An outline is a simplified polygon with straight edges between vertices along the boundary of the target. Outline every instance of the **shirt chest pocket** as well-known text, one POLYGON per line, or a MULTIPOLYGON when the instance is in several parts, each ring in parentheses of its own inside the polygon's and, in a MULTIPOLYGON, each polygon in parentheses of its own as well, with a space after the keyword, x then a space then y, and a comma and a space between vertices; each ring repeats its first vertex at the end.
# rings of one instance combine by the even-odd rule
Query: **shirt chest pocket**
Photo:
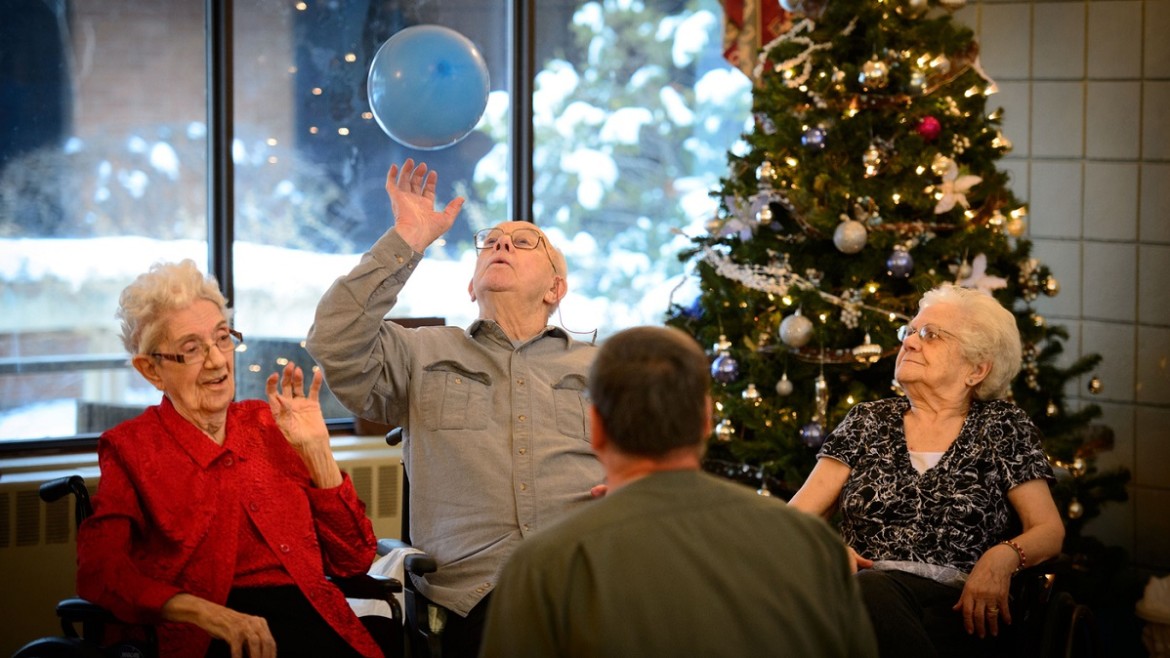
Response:
POLYGON ((440 361, 427 366, 423 375, 421 409, 427 430, 455 430, 459 429, 480 430, 487 428, 491 385, 491 377, 488 373, 474 371, 452 361, 440 361))
POLYGON ((589 416, 587 412, 586 389, 586 379, 580 374, 571 374, 562 378, 553 388, 553 394, 558 432, 562 434, 574 438, 587 441, 590 437, 589 416))

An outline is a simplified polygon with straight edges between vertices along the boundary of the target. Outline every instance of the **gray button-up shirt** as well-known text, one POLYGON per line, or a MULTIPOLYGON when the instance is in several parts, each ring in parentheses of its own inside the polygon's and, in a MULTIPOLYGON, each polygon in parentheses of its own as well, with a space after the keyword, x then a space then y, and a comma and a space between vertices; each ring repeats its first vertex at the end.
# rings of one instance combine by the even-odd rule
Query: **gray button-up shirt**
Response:
POLYGON ((603 481, 603 470, 590 449, 585 378, 596 347, 573 340, 564 330, 551 326, 527 341, 514 344, 493 320, 477 320, 465 331, 456 327, 405 328, 384 319, 421 258, 392 229, 376 242, 349 274, 336 280, 320 301, 306 347, 323 369, 329 387, 343 405, 362 418, 403 426, 403 456, 410 481, 411 538, 414 545, 436 557, 440 569, 417 584, 425 596, 463 616, 494 587, 502 565, 520 540, 590 500, 589 488, 603 481))

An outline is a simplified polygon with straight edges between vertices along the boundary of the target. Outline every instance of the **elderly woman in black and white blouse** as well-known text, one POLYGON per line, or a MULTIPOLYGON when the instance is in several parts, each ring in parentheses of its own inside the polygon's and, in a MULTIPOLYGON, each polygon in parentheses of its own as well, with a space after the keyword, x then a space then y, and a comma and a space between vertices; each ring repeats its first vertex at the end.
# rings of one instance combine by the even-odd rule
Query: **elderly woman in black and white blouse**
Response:
POLYGON ((1013 573, 1058 554, 1065 532, 1048 485, 1053 475, 1040 444, 1038 430, 1023 411, 1005 398, 1021 364, 1021 343, 1014 316, 990 295, 946 284, 924 294, 917 316, 899 332, 902 343, 894 375, 906 396, 858 404, 826 439, 813 472, 789 504, 828 519, 839 504, 843 538, 855 556, 860 584, 883 656, 996 655, 1001 625, 1010 624, 1009 587, 1013 573))

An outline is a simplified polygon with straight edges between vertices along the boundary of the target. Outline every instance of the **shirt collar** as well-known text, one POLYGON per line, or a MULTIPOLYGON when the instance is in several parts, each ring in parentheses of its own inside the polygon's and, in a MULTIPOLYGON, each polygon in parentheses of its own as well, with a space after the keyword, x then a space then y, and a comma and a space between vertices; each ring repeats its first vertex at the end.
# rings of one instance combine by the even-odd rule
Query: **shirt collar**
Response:
MULTIPOLYGON (((162 419, 166 428, 183 450, 189 454, 192 459, 202 467, 206 468, 217 459, 229 450, 226 445, 230 439, 225 439, 225 446, 219 445, 204 432, 179 413, 169 398, 164 395, 160 406, 162 419)), ((231 415, 231 407, 229 407, 228 419, 225 423, 225 437, 230 436, 231 415)))
MULTIPOLYGON (((482 333, 506 344, 511 344, 511 340, 495 320, 479 318, 475 320, 468 327, 465 332, 468 337, 474 338, 482 333)), ((560 327, 553 325, 548 325, 539 333, 527 341, 515 347, 519 347, 536 341, 544 337, 555 337, 564 339, 566 349, 573 343, 573 339, 567 331, 560 327)))

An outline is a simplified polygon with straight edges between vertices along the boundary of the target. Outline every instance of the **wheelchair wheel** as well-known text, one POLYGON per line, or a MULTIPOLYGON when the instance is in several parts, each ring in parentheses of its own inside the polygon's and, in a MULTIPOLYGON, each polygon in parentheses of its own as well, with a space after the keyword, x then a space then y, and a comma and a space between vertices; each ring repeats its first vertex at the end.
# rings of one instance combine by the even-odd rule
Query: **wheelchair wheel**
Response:
POLYGON ((23 646, 13 654, 11 658, 103 658, 102 654, 94 647, 76 638, 53 637, 37 639, 23 646))

